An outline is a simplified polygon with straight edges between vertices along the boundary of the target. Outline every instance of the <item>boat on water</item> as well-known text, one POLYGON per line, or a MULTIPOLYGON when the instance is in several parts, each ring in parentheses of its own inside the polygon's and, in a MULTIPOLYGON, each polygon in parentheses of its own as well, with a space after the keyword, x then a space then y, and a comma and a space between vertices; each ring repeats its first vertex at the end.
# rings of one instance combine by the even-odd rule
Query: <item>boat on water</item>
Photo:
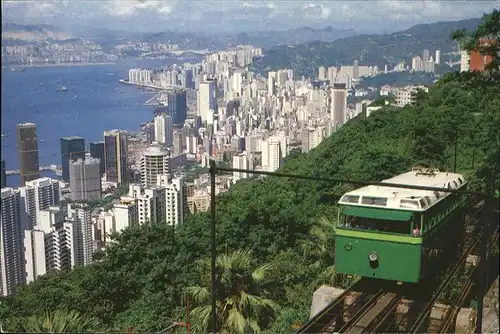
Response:
POLYGON ((11 71, 16 72, 21 72, 25 70, 25 69, 21 67, 22 68, 10 68, 11 71))
POLYGON ((56 91, 59 92, 63 92, 68 91, 67 87, 63 86, 58 86, 60 87, 57 87, 56 91))

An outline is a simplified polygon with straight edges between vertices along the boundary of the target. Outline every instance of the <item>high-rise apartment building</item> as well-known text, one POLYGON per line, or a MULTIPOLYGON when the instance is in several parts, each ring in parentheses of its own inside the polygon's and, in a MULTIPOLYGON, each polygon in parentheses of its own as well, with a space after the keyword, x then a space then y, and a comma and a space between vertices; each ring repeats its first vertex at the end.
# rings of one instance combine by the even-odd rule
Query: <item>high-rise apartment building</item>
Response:
POLYGON ((26 186, 18 188, 25 205, 27 216, 28 214, 28 225, 25 229, 29 229, 40 223, 40 211, 48 209, 51 206, 57 206, 60 202, 60 198, 59 181, 46 177, 26 182, 26 186))
POLYGON ((173 154, 176 156, 181 154, 184 150, 184 137, 182 131, 175 131, 173 134, 173 154))
POLYGON ((72 199, 75 201, 92 200, 97 200, 101 198, 101 188, 100 165, 100 159, 90 157, 84 160, 80 159, 70 162, 69 168, 70 176, 70 187, 72 199))
POLYGON ((7 185, 6 169, 6 165, 5 160, 1 160, 0 173, 0 184, 1 184, 0 188, 6 187, 7 185))
POLYGON ((165 188, 165 198, 166 202, 165 207, 165 223, 172 225, 178 225, 183 223, 185 216, 189 210, 187 200, 187 192, 182 178, 173 178, 169 175, 163 174, 165 175, 158 175, 158 181, 157 185, 165 188))
POLYGON ((129 192, 128 196, 136 199, 138 210, 138 222, 140 226, 147 223, 162 223, 166 222, 166 195, 165 188, 160 186, 143 187, 141 184, 129 184, 129 192))
POLYGON ((77 265, 87 265, 92 263, 93 247, 92 231, 91 208, 90 206, 84 203, 75 203, 71 204, 68 204, 68 216, 73 223, 75 245, 75 257, 77 265))
POLYGON ((70 161, 75 161, 78 159, 85 159, 85 143, 84 138, 76 136, 70 137, 62 137, 60 140, 61 152, 62 174, 62 179, 66 182, 70 182, 69 171, 69 165, 70 161))
POLYGON ((203 82, 200 82, 199 86, 198 95, 198 114, 202 119, 202 121, 210 121, 210 114, 217 110, 217 106, 216 83, 214 80, 208 80, 203 82))
POLYGON ((37 135, 36 126, 34 123, 17 124, 17 136, 18 150, 20 169, 20 185, 23 186, 25 182, 40 178, 37 135))
POLYGON ((104 131, 105 159, 105 166, 106 180, 120 185, 128 183, 128 164, 127 160, 128 148, 128 139, 127 132, 122 130, 104 131))
POLYGON ((76 264, 75 245, 75 239, 73 224, 65 222, 64 211, 59 207, 50 207, 46 210, 40 210, 40 223, 36 225, 33 229, 25 231, 24 240, 26 271, 26 275, 27 283, 31 281, 51 270, 63 270, 72 268, 76 264))
MULTIPOLYGON (((240 154, 236 155, 233 156, 232 163, 232 167, 236 169, 248 169, 249 167, 249 163, 248 156, 246 151, 245 151, 240 154)), ((233 172, 233 178, 232 176, 233 183, 235 183, 239 180, 248 177, 248 173, 240 172, 233 172)))
POLYGON ((335 83, 332 88, 331 95, 331 121, 338 126, 342 126, 346 122, 347 102, 347 91, 345 83, 335 83))
POLYGON ((162 114, 155 117, 154 119, 155 135, 155 141, 161 144, 164 144, 169 147, 173 145, 173 124, 172 117, 166 114, 162 114))
POLYGON ((104 145, 104 141, 98 141, 94 142, 90 142, 89 147, 90 156, 93 158, 96 158, 100 160, 100 176, 104 175, 105 171, 104 145))
POLYGON ((141 184, 146 187, 156 186, 157 182, 157 176, 164 174, 171 174, 170 156, 170 152, 163 147, 157 143, 153 143, 148 149, 144 151, 143 155, 140 162, 141 178, 141 184))
POLYGON ((439 64, 437 65, 441 64, 441 52, 440 50, 436 50, 435 55, 435 64, 439 64))
POLYGON ((17 285, 22 284, 26 282, 26 276, 24 259, 23 236, 23 228, 26 224, 25 207, 19 190, 6 187, 1 189, 0 232, 0 295, 6 296, 12 293, 17 285))

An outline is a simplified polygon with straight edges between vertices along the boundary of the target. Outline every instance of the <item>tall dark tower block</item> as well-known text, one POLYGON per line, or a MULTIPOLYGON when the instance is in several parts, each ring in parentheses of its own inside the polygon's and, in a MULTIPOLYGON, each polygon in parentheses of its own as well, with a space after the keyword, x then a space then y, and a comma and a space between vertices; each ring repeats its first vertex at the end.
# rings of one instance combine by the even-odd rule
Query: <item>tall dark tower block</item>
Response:
POLYGON ((94 142, 90 142, 89 146, 89 150, 91 157, 100 159, 100 172, 101 176, 105 173, 105 169, 104 148, 104 141, 98 141, 94 142))
POLYGON ((61 147, 62 176, 62 177, 65 182, 69 182, 69 161, 75 161, 79 158, 83 160, 85 159, 85 143, 84 138, 76 136, 70 137, 62 137, 60 141, 61 147))
POLYGON ((17 135, 18 151, 20 170, 20 185, 24 186, 26 181, 34 180, 40 178, 38 148, 36 124, 32 123, 25 123, 21 124, 18 124, 16 128, 17 135))

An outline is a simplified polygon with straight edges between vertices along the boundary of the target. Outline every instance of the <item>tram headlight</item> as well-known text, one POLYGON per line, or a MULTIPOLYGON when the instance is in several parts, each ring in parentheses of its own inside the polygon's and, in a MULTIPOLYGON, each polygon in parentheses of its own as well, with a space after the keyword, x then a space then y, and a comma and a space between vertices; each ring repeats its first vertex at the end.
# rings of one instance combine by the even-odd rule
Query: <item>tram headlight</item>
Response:
POLYGON ((378 260, 378 255, 374 252, 373 252, 369 254, 369 260, 372 262, 374 262, 378 260))

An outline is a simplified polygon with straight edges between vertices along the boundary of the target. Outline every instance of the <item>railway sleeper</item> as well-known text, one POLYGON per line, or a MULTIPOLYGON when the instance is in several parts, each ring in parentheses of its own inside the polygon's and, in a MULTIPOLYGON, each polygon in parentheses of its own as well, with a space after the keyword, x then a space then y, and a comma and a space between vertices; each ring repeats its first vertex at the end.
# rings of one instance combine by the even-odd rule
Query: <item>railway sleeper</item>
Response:
POLYGON ((471 334, 475 332, 477 319, 477 310, 470 308, 461 308, 457 315, 455 323, 455 333, 466 334, 471 334))

